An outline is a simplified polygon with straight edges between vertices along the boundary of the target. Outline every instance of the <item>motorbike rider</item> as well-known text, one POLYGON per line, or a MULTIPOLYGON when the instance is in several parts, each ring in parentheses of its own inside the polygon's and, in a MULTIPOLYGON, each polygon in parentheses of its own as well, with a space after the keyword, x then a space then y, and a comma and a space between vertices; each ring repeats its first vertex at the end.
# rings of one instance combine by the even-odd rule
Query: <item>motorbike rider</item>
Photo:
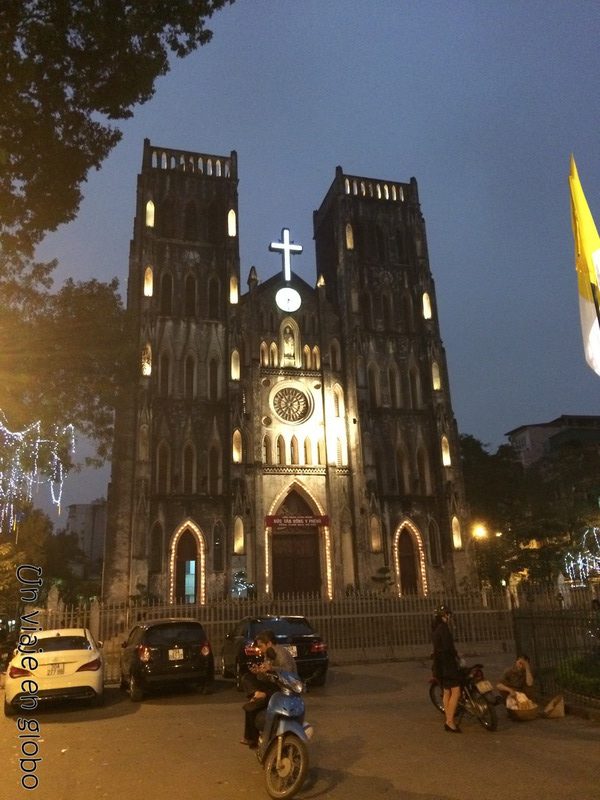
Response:
POLYGON ((258 734, 257 715, 267 706, 269 696, 277 690, 276 686, 266 678, 267 673, 283 671, 297 676, 296 662, 286 647, 276 644, 275 634, 270 630, 263 630, 256 635, 255 644, 263 655, 263 662, 249 666, 250 671, 242 676, 242 686, 249 700, 243 706, 245 714, 244 731, 241 743, 250 747, 256 747, 258 740, 258 734))
POLYGON ((450 628, 451 610, 445 605, 440 605, 435 612, 432 634, 433 650, 433 673, 443 689, 443 701, 445 717, 444 731, 455 733, 461 732, 454 719, 460 697, 462 678, 459 663, 459 655, 455 647, 453 636, 450 628))

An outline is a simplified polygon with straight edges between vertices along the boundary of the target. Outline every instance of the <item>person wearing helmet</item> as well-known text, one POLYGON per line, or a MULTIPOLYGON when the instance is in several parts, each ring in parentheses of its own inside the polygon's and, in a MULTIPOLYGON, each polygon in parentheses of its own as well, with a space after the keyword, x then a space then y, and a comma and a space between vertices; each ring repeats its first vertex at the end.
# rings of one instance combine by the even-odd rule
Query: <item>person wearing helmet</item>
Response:
POLYGON ((443 689, 443 701, 445 716, 444 730, 453 733, 461 733, 454 719, 460 696, 461 686, 461 676, 458 656, 450 626, 451 611, 447 606, 441 605, 436 609, 432 634, 433 650, 433 673, 443 689))

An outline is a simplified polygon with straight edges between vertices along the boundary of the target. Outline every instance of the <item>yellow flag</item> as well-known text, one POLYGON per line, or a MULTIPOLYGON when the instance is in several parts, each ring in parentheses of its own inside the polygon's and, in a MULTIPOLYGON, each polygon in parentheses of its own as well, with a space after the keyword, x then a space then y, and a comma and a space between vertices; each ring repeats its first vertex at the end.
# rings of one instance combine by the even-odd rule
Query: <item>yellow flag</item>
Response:
POLYGON ((575 264, 577 273, 580 315, 585 358, 589 366, 600 376, 600 296, 598 275, 600 271, 600 239, 580 182, 574 158, 571 156, 569 181, 571 200, 572 223, 575 248, 575 264))

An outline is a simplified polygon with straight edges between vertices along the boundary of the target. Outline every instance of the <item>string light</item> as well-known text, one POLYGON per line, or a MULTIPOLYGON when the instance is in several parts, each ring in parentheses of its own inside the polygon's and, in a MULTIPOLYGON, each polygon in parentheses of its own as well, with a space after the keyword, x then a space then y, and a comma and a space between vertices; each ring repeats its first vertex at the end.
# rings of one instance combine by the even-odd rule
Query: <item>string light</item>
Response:
POLYGON ((55 428, 51 438, 42 437, 40 421, 35 422, 20 431, 14 432, 7 427, 5 415, 0 410, 0 530, 15 530, 17 522, 17 509, 19 502, 31 501, 36 487, 48 484, 51 500, 60 510, 65 473, 65 460, 60 452, 73 453, 75 448, 74 426, 69 425, 62 429, 55 428))
POLYGON ((580 546, 577 551, 567 553, 564 560, 566 572, 571 580, 577 582, 586 582, 591 574, 600 574, 600 528, 592 527, 585 530, 582 537, 580 546))

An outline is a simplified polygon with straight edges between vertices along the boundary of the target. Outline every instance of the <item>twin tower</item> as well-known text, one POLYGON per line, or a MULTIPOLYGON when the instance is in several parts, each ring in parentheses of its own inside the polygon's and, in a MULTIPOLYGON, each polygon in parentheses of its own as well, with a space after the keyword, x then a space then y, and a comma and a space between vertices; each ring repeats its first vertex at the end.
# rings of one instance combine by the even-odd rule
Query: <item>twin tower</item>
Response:
POLYGON ((216 155, 157 147, 145 139, 130 254, 127 302, 139 355, 128 384, 122 388, 116 417, 103 582, 103 598, 121 600, 142 592, 169 602, 204 603, 235 591, 241 574, 261 594, 309 593, 333 600, 349 591, 373 591, 378 585, 372 578, 386 573, 398 595, 451 591, 467 570, 463 536, 465 511, 457 429, 452 411, 445 355, 440 336, 435 293, 415 178, 406 183, 348 175, 340 167, 314 219, 316 268, 313 286, 293 272, 296 245, 283 220, 273 220, 279 239, 264 244, 282 255, 282 271, 263 280, 253 266, 241 280, 238 232, 238 166, 236 153, 216 155))

